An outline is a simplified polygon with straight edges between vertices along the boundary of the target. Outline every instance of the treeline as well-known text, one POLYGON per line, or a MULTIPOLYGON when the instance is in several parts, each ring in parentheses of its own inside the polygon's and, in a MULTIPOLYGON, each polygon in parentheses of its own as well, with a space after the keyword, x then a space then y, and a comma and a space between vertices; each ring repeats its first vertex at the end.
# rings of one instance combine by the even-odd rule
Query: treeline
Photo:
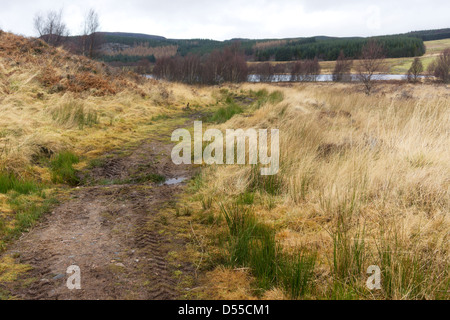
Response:
POLYGON ((118 62, 126 64, 129 63, 135 63, 140 61, 144 59, 151 63, 155 63, 156 59, 154 55, 144 56, 126 55, 122 54, 118 54, 116 55, 103 55, 98 57, 98 59, 108 63, 114 62, 118 62))
POLYGON ((406 35, 411 36, 419 37, 420 38, 424 41, 430 41, 437 40, 446 39, 450 38, 450 28, 445 28, 447 29, 440 29, 421 31, 415 31, 407 33, 406 35))
POLYGON ((407 35, 387 36, 372 38, 343 38, 315 37, 307 38, 278 40, 278 44, 273 40, 261 40, 239 39, 224 41, 219 41, 204 39, 176 40, 172 39, 148 39, 109 35, 105 35, 105 42, 126 44, 132 46, 138 43, 144 43, 149 47, 156 47, 172 45, 178 46, 177 55, 184 56, 191 54, 205 55, 217 50, 222 50, 226 47, 238 42, 247 60, 264 61, 294 61, 302 59, 313 59, 316 57, 320 60, 331 61, 337 59, 342 50, 347 58, 356 58, 360 56, 363 46, 367 44, 370 40, 376 40, 384 47, 387 58, 409 57, 420 56, 425 53, 425 47, 423 41, 419 36, 415 35, 405 36, 407 35), (270 46, 265 46, 264 43, 270 43, 270 46))
MULTIPOLYGON (((317 56, 320 60, 331 61, 337 59, 342 50, 346 57, 355 59, 361 55, 362 49, 371 39, 361 38, 331 39, 325 40, 313 38, 290 42, 286 45, 281 47, 274 47, 263 50, 258 50, 255 54, 256 61, 266 61, 270 60, 281 61, 290 61, 304 59, 313 59, 317 56)), ((415 37, 393 36, 395 37, 380 37, 375 39, 383 46, 387 58, 409 57, 420 56, 424 54, 426 50, 422 39, 415 37)))
POLYGON ((232 82, 236 83, 246 81, 248 76, 248 69, 244 54, 239 45, 235 44, 222 50, 216 50, 209 54, 201 56, 198 54, 189 54, 185 56, 167 57, 158 59, 153 69, 153 73, 156 77, 170 81, 177 81, 192 84, 217 84, 223 82, 232 82))
MULTIPOLYGON (((356 59, 361 55, 362 49, 369 41, 375 40, 381 44, 385 51, 386 58, 393 58, 422 56, 425 52, 424 41, 437 39, 450 38, 450 29, 435 30, 411 32, 406 34, 368 38, 349 37, 351 38, 317 37, 290 39, 264 39, 260 40, 250 39, 235 39, 224 41, 219 41, 207 39, 168 39, 160 37, 152 37, 146 38, 141 36, 106 34, 102 35, 104 43, 119 43, 133 47, 138 43, 150 48, 157 48, 167 46, 177 46, 177 51, 171 55, 186 57, 191 54, 203 55, 210 54, 214 51, 221 50, 235 43, 239 43, 247 61, 292 61, 317 58, 324 61, 332 61, 337 59, 341 51, 349 58, 356 59)), ((121 62, 126 60, 116 61, 121 62)))
POLYGON ((270 62, 265 62, 256 64, 249 67, 249 74, 254 75, 258 81, 263 82, 271 82, 279 75, 290 75, 290 81, 297 82, 316 81, 319 74, 320 76, 321 68, 319 62, 320 61, 317 58, 313 59, 300 60, 295 62, 272 65, 270 62))

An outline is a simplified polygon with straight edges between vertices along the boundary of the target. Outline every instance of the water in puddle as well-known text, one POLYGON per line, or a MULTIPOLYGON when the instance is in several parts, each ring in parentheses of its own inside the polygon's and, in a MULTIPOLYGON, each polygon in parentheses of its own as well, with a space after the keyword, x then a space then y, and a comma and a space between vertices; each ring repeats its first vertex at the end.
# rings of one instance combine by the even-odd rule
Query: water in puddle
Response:
POLYGON ((184 177, 177 177, 179 178, 175 178, 167 179, 164 183, 164 185, 175 185, 180 183, 186 180, 188 178, 184 177))

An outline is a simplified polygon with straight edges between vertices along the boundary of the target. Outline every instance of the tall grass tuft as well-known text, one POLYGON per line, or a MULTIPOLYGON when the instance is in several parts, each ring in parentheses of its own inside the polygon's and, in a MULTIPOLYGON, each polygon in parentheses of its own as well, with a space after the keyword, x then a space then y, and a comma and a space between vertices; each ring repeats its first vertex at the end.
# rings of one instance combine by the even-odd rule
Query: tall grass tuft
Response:
POLYGON ((252 191, 263 191, 271 195, 277 195, 281 193, 283 185, 283 181, 279 174, 277 175, 271 175, 265 176, 260 174, 260 165, 253 165, 251 171, 249 179, 249 189, 252 191))
POLYGON ((0 193, 6 194, 7 192, 11 190, 15 191, 20 194, 28 194, 39 191, 41 188, 36 182, 27 180, 19 179, 13 174, 5 172, 0 172, 0 193))
POLYGON ((257 221, 256 215, 248 208, 244 208, 235 203, 229 206, 220 205, 221 210, 227 224, 228 230, 228 242, 229 262, 232 266, 243 267, 249 267, 253 275, 256 279, 258 287, 264 291, 272 288, 277 285, 282 286, 286 291, 290 293, 292 298, 297 299, 301 298, 310 292, 312 281, 314 278, 314 269, 316 262, 316 254, 299 253, 298 255, 294 255, 283 252, 281 245, 276 241, 274 228, 257 221))
POLYGON ((363 268, 364 270, 366 255, 366 248, 364 227, 355 233, 351 233, 349 223, 344 217, 339 216, 336 229, 331 234, 333 242, 333 265, 334 277, 339 281, 346 283, 352 283, 360 278, 364 273, 363 268))
POLYGON ((280 267, 280 276, 282 284, 286 291, 289 292, 293 299, 298 299, 312 292, 314 284, 313 280, 314 278, 314 270, 317 258, 317 253, 302 252, 295 254, 285 256, 280 267))
POLYGON ((433 295, 438 297, 440 293, 446 293, 448 299, 449 267, 444 265, 440 265, 426 256, 426 252, 421 251, 414 243, 412 245, 406 246, 402 235, 396 232, 388 231, 382 233, 377 244, 377 253, 382 273, 381 277, 383 292, 386 299, 414 299, 419 300, 428 299, 433 295))
POLYGON ((264 105, 267 103, 274 104, 276 104, 284 100, 284 96, 283 92, 277 90, 270 93, 267 89, 262 89, 255 92, 251 90, 250 90, 249 94, 255 98, 256 98, 256 102, 254 103, 254 107, 255 109, 259 109, 264 105))
POLYGON ((80 179, 77 176, 77 171, 73 167, 73 165, 79 163, 80 160, 78 156, 68 151, 63 151, 65 152, 58 153, 51 161, 50 165, 52 173, 52 181, 55 183, 66 183, 70 185, 77 185, 80 183, 80 179))
POLYGON ((62 125, 66 125, 71 127, 76 126, 81 130, 83 130, 85 126, 91 127, 96 124, 98 124, 98 116, 96 112, 91 110, 87 110, 82 102, 77 101, 73 100, 65 103, 55 109, 51 113, 54 121, 55 121, 62 125))
POLYGON ((233 117, 234 115, 242 113, 243 111, 242 107, 241 107, 235 103, 233 99, 229 96, 228 96, 225 101, 226 105, 225 106, 220 108, 211 116, 210 121, 218 123, 223 123, 227 121, 233 117))

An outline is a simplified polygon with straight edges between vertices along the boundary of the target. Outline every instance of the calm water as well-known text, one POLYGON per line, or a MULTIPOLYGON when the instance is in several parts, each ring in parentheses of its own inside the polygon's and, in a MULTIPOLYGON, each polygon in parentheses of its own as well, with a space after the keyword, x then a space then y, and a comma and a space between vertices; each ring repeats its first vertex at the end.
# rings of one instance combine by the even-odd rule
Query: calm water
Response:
MULTIPOLYGON (((374 76, 373 80, 406 80, 406 75, 398 74, 379 74, 374 76)), ((291 82, 291 75, 285 74, 280 75, 273 75, 271 82, 275 83, 278 82, 291 82)), ((313 81, 320 82, 332 82, 333 80, 331 74, 320 74, 322 75, 317 75, 313 81)), ((248 82, 256 83, 260 81, 260 75, 256 74, 252 74, 248 76, 248 82)), ((158 78, 151 74, 148 74, 144 76, 150 79, 156 79, 158 78)), ((351 81, 358 81, 357 75, 351 75, 351 81)), ((426 78, 426 76, 420 76, 420 78, 426 78)), ((299 80, 294 82, 300 82, 299 80)))
MULTIPOLYGON (((406 80, 406 75, 396 74, 379 74, 374 76, 373 80, 406 80)), ((329 82, 333 81, 332 74, 322 74, 321 75, 317 75, 313 81, 322 82, 329 82)), ((274 75, 271 82, 291 82, 291 75, 274 75)), ((260 75, 253 74, 248 76, 248 82, 260 82, 260 75)), ((358 81, 357 75, 351 75, 351 81, 358 81)))
POLYGON ((173 178, 169 179, 164 182, 165 185, 174 185, 179 184, 188 179, 185 177, 179 177, 177 178, 173 178))

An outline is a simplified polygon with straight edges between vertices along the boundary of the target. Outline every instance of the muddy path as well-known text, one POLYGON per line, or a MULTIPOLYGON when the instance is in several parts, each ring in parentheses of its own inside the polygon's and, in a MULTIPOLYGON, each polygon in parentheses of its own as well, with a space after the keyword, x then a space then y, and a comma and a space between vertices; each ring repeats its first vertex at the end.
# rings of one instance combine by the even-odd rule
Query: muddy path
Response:
POLYGON ((194 266, 185 259, 179 258, 185 250, 187 239, 185 230, 179 228, 175 219, 167 215, 164 210, 176 206, 178 197, 186 187, 187 181, 197 171, 191 166, 172 164, 170 153, 173 145, 168 142, 170 138, 167 133, 156 140, 144 141, 135 149, 110 154, 82 175, 87 183, 68 192, 67 199, 46 215, 38 225, 13 244, 6 254, 13 256, 18 263, 30 265, 32 269, 19 284, 8 288, 12 296, 21 299, 175 299, 183 297, 189 289, 185 282, 194 285, 194 266), (81 290, 69 290, 66 285, 69 275, 65 272, 70 265, 80 266, 81 274, 81 290), (164 184, 161 177, 168 179, 164 184))

